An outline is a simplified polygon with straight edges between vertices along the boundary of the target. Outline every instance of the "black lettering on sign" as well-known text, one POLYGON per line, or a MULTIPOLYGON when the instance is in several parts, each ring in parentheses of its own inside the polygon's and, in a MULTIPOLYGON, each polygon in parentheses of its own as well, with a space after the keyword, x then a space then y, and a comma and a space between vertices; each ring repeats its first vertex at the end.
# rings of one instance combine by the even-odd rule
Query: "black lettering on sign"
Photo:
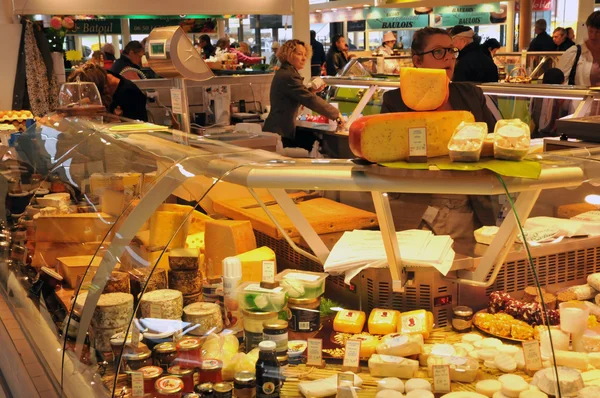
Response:
POLYGON ((459 25, 470 25, 479 24, 481 23, 481 19, 479 18, 459 18, 459 25))
POLYGON ((413 26, 413 22, 407 22, 409 21, 405 22, 383 22, 382 24, 382 28, 384 29, 388 29, 407 28, 412 28, 413 26))

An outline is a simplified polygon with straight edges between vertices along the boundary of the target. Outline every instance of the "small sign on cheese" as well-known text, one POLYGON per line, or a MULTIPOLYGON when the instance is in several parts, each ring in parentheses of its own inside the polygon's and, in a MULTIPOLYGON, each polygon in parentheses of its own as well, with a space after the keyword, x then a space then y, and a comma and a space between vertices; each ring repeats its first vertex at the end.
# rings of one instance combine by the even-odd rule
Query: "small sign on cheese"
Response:
POLYGON ((347 340, 345 348, 345 353, 343 363, 343 367, 348 368, 360 368, 360 356, 361 340, 347 340))
POLYGON ((451 391, 450 369, 449 365, 432 365, 433 383, 433 391, 436 393, 447 393, 451 391))
POLYGON ((262 281, 265 282, 271 283, 275 282, 275 272, 276 274, 275 265, 275 261, 268 260, 264 260, 263 262, 262 260, 262 281))
POLYGON ((541 369, 543 365, 542 366, 542 361, 539 340, 531 340, 529 341, 523 341, 522 343, 524 354, 525 364, 525 368, 532 371, 541 369))

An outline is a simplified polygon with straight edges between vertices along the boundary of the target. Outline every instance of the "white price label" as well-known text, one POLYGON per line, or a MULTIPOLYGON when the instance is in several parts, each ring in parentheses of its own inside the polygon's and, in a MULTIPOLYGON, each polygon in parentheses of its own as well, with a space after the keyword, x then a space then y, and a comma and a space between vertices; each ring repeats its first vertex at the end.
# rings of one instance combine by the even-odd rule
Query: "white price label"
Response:
POLYGON ((360 358, 361 340, 347 340, 345 348, 345 353, 343 363, 343 367, 354 368, 358 368, 360 365, 360 358))
POLYGON ((299 322, 299 329, 302 330, 310 330, 310 322, 299 322))
POLYGON ((354 374, 352 373, 338 373, 337 382, 338 387, 343 385, 347 385, 354 386, 354 374))
POLYGON ((427 129, 424 127, 419 127, 415 128, 409 128, 409 156, 412 157, 423 156, 427 156, 427 129))
POLYGON ((171 96, 172 112, 176 114, 183 114, 182 97, 183 97, 181 89, 171 89, 170 92, 171 96))
POLYGON ((157 303, 152 303, 150 307, 150 318, 154 318, 161 319, 162 317, 162 308, 161 304, 157 303))
POLYGON ((530 340, 528 341, 523 341, 522 343, 524 354, 525 364, 525 368, 529 370, 538 370, 542 368, 542 361, 540 349, 540 345, 538 340, 530 340))
POLYGON ((433 375, 433 391, 436 393, 448 393, 451 391, 450 368, 448 365, 433 365, 432 369, 433 375))
POLYGON ((271 283, 275 281, 275 262, 270 260, 264 260, 262 263, 262 281, 271 283))
POLYGON ((322 339, 315 339, 309 338, 307 341, 308 346, 307 349, 308 350, 307 355, 307 360, 306 365, 311 366, 322 366, 322 339))
POLYGON ((132 382, 132 397, 144 397, 144 382, 143 373, 141 372, 132 372, 130 374, 132 382))
POLYGON ((131 328, 132 337, 131 342, 131 346, 136 347, 138 347, 140 339, 140 332, 138 328, 134 325, 132 325, 131 328))

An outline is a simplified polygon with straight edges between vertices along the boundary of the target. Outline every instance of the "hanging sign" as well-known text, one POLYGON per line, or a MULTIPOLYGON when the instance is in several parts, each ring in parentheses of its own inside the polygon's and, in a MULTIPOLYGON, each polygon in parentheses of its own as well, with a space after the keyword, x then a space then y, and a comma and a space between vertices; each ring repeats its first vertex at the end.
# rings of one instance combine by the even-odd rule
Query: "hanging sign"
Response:
POLYGON ((75 25, 73 30, 67 33, 69 34, 82 35, 97 35, 99 34, 104 35, 121 34, 121 19, 78 19, 74 20, 75 25))
POLYGON ((361 20, 357 21, 348 21, 347 24, 347 31, 350 32, 361 32, 365 31, 366 27, 366 21, 364 20, 361 20))
POLYGON ((429 19, 428 15, 417 15, 413 9, 387 9, 379 9, 365 10, 367 22, 367 26, 372 30, 385 30, 408 29, 415 29, 427 27, 429 23, 429 19))
POLYGON ((186 33, 216 33, 216 19, 212 18, 190 19, 155 18, 153 19, 132 19, 129 21, 131 34, 148 34, 155 28, 169 26, 175 26, 179 25, 186 33))
POLYGON ((500 17, 503 11, 499 3, 488 3, 486 4, 480 4, 465 6, 452 6, 438 7, 434 8, 433 13, 429 15, 430 21, 430 26, 439 27, 450 27, 458 25, 467 25, 465 26, 482 25, 504 22, 506 17, 505 14, 503 22, 500 17))
MULTIPOLYGON (((547 11, 551 11, 553 8, 553 1, 551 0, 533 0, 532 5, 532 12, 547 11)), ((520 2, 517 0, 515 4, 515 11, 518 12, 520 11, 520 2)))

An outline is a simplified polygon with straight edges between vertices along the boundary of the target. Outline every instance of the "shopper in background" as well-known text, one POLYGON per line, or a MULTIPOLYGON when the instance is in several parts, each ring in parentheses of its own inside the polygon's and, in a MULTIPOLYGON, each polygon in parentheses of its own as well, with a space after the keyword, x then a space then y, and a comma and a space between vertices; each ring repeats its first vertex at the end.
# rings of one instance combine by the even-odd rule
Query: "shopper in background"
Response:
POLYGON ((587 87, 600 85, 600 65, 598 61, 600 58, 600 11, 596 11, 589 15, 586 21, 586 25, 589 38, 580 45, 572 46, 561 56, 557 67, 563 72, 565 81, 571 85, 579 85, 587 87))
POLYGON ((114 62, 116 60, 115 55, 115 49, 112 43, 107 43, 102 46, 101 50, 103 54, 105 62, 106 61, 112 61, 114 62))
POLYGON ((231 53, 236 54, 238 61, 246 65, 252 65, 260 63, 264 60, 264 57, 251 57, 246 55, 240 51, 232 47, 231 47, 230 43, 229 38, 225 37, 221 38, 217 41, 216 47, 224 51, 231 53))
POLYGON ((348 62, 348 57, 344 52, 347 46, 345 39, 342 35, 337 34, 332 37, 331 42, 331 46, 328 51, 326 59, 326 70, 328 76, 336 76, 344 67, 348 62))
POLYGON ((392 56, 393 54, 393 49, 396 42, 396 38, 393 32, 390 31, 385 33, 382 40, 382 45, 376 49, 377 53, 386 56, 392 56))
POLYGON ((569 48, 576 44, 572 40, 568 38, 567 33, 565 29, 561 27, 557 27, 553 32, 552 39, 556 46, 556 51, 565 51, 569 48))
POLYGON ((242 52, 245 55, 249 57, 252 56, 249 45, 247 42, 241 42, 238 51, 242 52))
POLYGON ((567 36, 571 41, 575 42, 575 33, 573 29, 574 28, 569 27, 565 29, 567 34, 567 36))
POLYGON ((279 63, 277 56, 277 53, 281 46, 280 46, 279 42, 275 41, 274 40, 271 46, 272 54, 270 58, 269 63, 270 68, 274 68, 280 66, 279 63))
MULTIPOLYGON (((562 112, 562 106, 565 100, 564 99, 542 98, 532 98, 529 107, 532 120, 535 125, 531 133, 532 138, 536 138, 552 136, 557 136, 556 120, 565 115, 560 113, 562 112)), ((542 84, 564 84, 564 74, 559 68, 551 68, 544 73, 542 84)))
POLYGON ((130 41, 125 47, 119 59, 114 62, 110 69, 111 72, 116 75, 120 75, 130 80, 135 80, 144 79, 145 75, 141 72, 142 58, 145 52, 142 44, 138 41, 130 41))
POLYGON ((316 40, 316 33, 313 29, 310 32, 311 41, 310 44, 312 48, 313 53, 311 59, 311 76, 321 76, 322 68, 326 61, 326 55, 322 43, 316 40))
POLYGON ((206 59, 214 56, 216 51, 216 47, 213 46, 210 38, 208 35, 204 34, 199 37, 199 46, 202 50, 202 54, 204 59, 206 59))
POLYGON ((453 81, 467 81, 480 83, 489 82, 498 82, 499 78, 497 67, 489 55, 485 53, 480 45, 480 39, 469 26, 457 25, 451 29, 450 33, 455 47, 459 49, 460 51, 454 72, 453 81))
POLYGON ((531 42, 528 51, 538 51, 543 52, 556 51, 556 46, 553 41, 551 36, 546 32, 547 27, 547 23, 545 19, 540 19, 535 22, 534 31, 536 36, 531 42))
POLYGON ((289 40, 278 51, 277 55, 282 67, 276 71, 271 85, 270 96, 271 110, 265 122, 263 130, 281 135, 284 147, 301 147, 311 151, 316 137, 311 134, 305 134, 296 137, 296 129, 295 122, 298 109, 302 105, 332 120, 336 120, 339 126, 343 125, 343 120, 337 108, 329 104, 314 93, 323 89, 323 87, 317 90, 308 89, 303 83, 303 78, 298 72, 305 67, 306 60, 311 58, 310 49, 304 42, 297 40, 289 40))
POLYGON ((493 58, 498 50, 499 50, 501 46, 500 42, 497 39, 491 38, 485 41, 481 46, 485 54, 490 56, 493 60, 493 58))
POLYGON ((91 82, 95 84, 102 98, 102 102, 109 112, 127 118, 137 120, 147 121, 148 119, 146 108, 146 96, 134 83, 123 77, 111 71, 107 71, 102 67, 89 62, 71 72, 67 80, 74 83, 78 79, 83 82, 91 82))

